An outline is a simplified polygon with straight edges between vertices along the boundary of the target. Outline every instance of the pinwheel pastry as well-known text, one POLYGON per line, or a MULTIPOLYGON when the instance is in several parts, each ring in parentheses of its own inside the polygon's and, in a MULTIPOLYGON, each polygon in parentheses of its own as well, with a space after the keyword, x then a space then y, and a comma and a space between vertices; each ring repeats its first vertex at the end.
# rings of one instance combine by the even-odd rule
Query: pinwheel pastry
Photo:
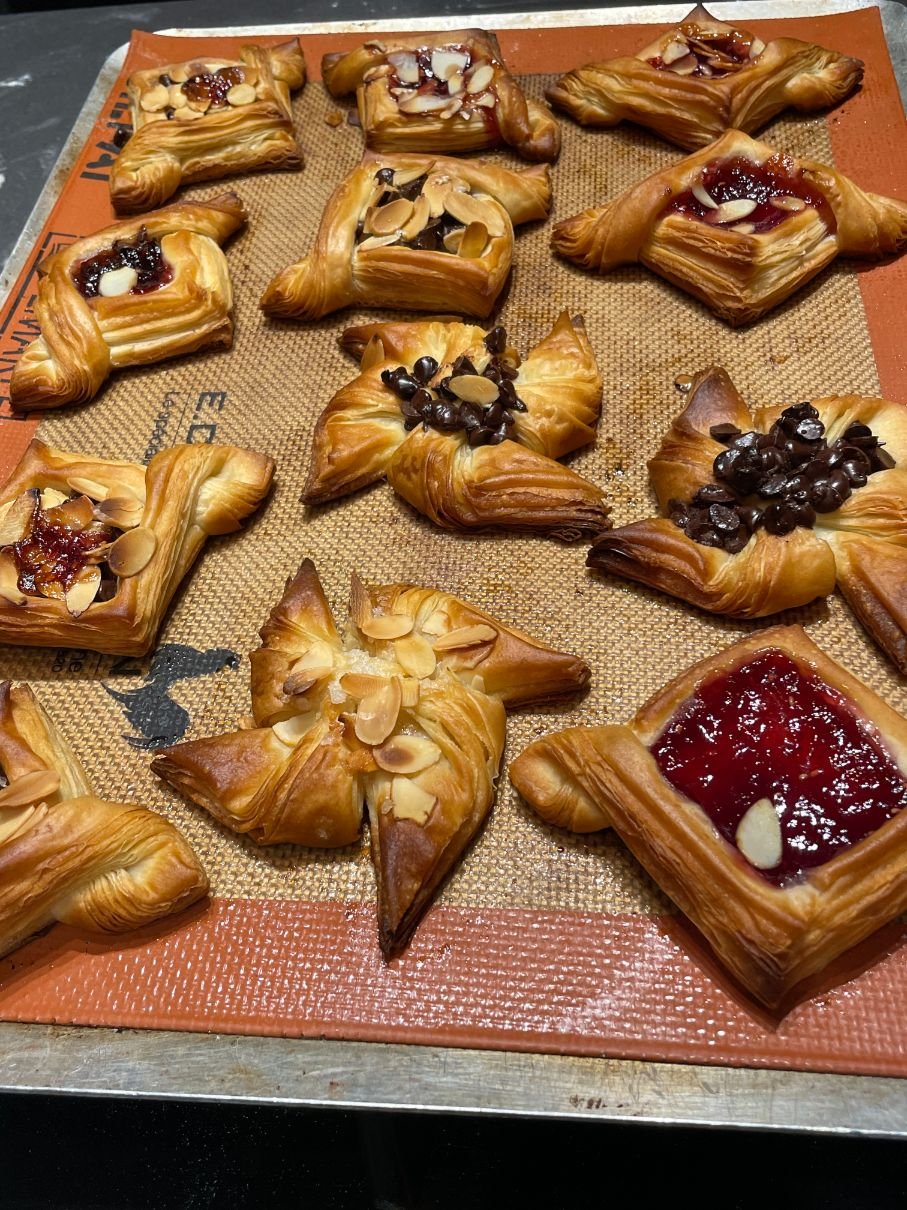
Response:
POLYGON ((195 60, 138 71, 127 80, 134 131, 117 159, 110 180, 111 201, 118 212, 138 212, 161 205, 183 184, 253 171, 300 168, 303 158, 293 133, 289 94, 305 83, 305 65, 298 39, 270 48, 251 45, 241 47, 238 59, 195 60))
POLYGON ((205 873, 187 842, 169 821, 140 806, 103 801, 92 794, 82 769, 64 739, 27 686, 0 683, 0 953, 8 953, 37 932, 58 921, 94 933, 123 933, 177 912, 203 897, 209 888, 205 873))
POLYGON ((505 737, 505 709, 574 695, 588 683, 589 670, 583 661, 552 649, 437 589, 392 585, 367 589, 353 577, 350 624, 344 641, 339 634, 313 564, 305 560, 261 632, 263 646, 252 655, 252 728, 163 750, 152 761, 153 770, 227 826, 264 844, 288 842, 320 847, 348 846, 360 835, 364 802, 369 816, 372 853, 377 875, 380 943, 387 957, 403 947, 448 872, 478 831, 491 808, 505 737))
POLYGON ((372 40, 350 53, 324 55, 321 68, 325 86, 334 97, 356 93, 359 117, 368 146, 382 152, 413 151, 460 153, 510 146, 526 160, 556 160, 561 146, 558 124, 546 106, 526 97, 503 63, 495 35, 475 29, 428 36, 372 40))
POLYGON ((512 267, 513 225, 546 218, 550 203, 549 169, 545 164, 515 171, 482 162, 413 155, 369 157, 351 173, 327 202, 313 252, 273 278, 260 303, 269 316, 314 320, 353 303, 370 307, 460 312, 484 317, 491 311, 512 267))
POLYGON ((756 999, 775 1006, 800 982, 907 908, 907 722, 865 686, 821 652, 798 626, 770 628, 689 669, 648 701, 628 725, 569 729, 534 742, 509 768, 518 792, 549 822, 583 832, 612 825, 648 872, 708 939, 720 958, 756 999))
POLYGON ((147 466, 62 452, 34 439, 0 495, 0 642, 37 646, 63 646, 126 655, 142 655, 151 648, 171 599, 209 536, 234 532, 265 496, 273 474, 273 461, 263 455, 235 447, 211 445, 179 445, 156 454, 147 466))
POLYGON ((837 52, 792 38, 778 38, 767 44, 750 32, 717 20, 701 5, 694 8, 680 25, 660 36, 634 56, 593 63, 564 75, 546 94, 550 102, 586 126, 614 127, 626 119, 648 128, 673 143, 691 150, 709 143, 730 127, 751 133, 787 107, 810 113, 839 103, 861 82, 864 64, 837 52))
POLYGON ((302 499, 311 505, 337 498, 384 477, 407 502, 444 529, 470 530, 500 527, 544 533, 567 541, 601 532, 608 524, 603 491, 554 460, 594 440, 603 386, 581 317, 571 320, 566 311, 523 363, 500 325, 488 331, 458 322, 377 323, 345 330, 342 344, 361 358, 361 374, 334 397, 319 420, 314 433, 312 465, 302 499))
POLYGON ((34 312, 42 335, 26 347, 10 379, 10 401, 20 411, 52 408, 93 399, 111 371, 127 366, 148 364, 208 347, 229 347, 232 342, 232 293, 226 259, 219 246, 246 222, 242 203, 235 194, 227 194, 203 203, 179 203, 138 219, 123 221, 74 242, 41 263, 34 312))
POLYGON ((663 516, 617 528, 596 541, 587 559, 590 565, 666 591, 703 609, 732 616, 761 617, 831 594, 837 582, 852 610, 902 672, 907 674, 907 406, 854 394, 749 410, 723 369, 713 367, 694 378, 688 405, 674 421, 648 469, 663 516))
POLYGON ((630 188, 614 200, 556 224, 552 244, 561 255, 600 274, 620 265, 639 262, 702 301, 710 309, 733 326, 750 322, 785 300, 839 255, 877 259, 901 251, 907 241, 907 202, 867 193, 829 166, 793 157, 732 129, 712 145, 630 188))

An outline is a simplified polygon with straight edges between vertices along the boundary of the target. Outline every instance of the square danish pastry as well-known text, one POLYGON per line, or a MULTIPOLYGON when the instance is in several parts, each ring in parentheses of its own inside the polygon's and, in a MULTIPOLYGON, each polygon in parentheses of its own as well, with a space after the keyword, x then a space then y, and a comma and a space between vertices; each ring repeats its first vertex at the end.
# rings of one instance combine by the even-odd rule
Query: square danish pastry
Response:
POLYGON ((757 1000, 776 1006, 801 982, 907 908, 907 721, 814 645, 800 627, 770 628, 691 668, 650 699, 628 725, 569 729, 533 742, 509 769, 518 792, 550 823, 584 832, 612 825, 646 870, 706 937, 721 960, 757 1000))

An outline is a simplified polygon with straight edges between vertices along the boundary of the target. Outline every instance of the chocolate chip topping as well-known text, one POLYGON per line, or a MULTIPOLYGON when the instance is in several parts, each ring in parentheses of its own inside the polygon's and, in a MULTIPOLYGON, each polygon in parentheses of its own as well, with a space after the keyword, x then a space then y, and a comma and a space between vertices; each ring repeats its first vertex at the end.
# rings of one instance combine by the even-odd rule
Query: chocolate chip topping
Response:
POLYGON ((768 433, 744 432, 729 422, 710 427, 710 437, 727 447, 713 461, 713 473, 717 482, 702 486, 688 503, 671 499, 667 512, 676 525, 697 543, 735 553, 742 550, 755 530, 761 526, 773 535, 784 535, 799 527, 813 527, 818 514, 836 512, 854 491, 866 483, 869 475, 894 467, 895 461, 866 424, 854 422, 829 447, 818 411, 807 401, 787 407, 768 433))

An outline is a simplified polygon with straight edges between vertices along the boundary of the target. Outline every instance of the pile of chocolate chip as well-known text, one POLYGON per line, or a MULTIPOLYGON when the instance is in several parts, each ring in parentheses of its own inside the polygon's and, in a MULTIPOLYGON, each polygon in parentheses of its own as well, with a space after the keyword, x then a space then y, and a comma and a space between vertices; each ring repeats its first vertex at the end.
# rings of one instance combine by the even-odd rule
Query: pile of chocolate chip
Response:
MULTIPOLYGON (((454 230, 462 229, 464 224, 445 211, 440 216, 429 219, 426 226, 406 245, 415 249, 446 252, 444 240, 454 230)), ((402 186, 394 186, 394 169, 385 166, 376 173, 376 179, 387 188, 376 204, 377 209, 401 197, 414 202, 421 193, 427 177, 424 175, 402 186)), ((357 243, 369 237, 360 223, 356 235, 357 243)))
POLYGON ((412 430, 420 424, 447 432, 464 430, 470 447, 499 443, 510 437, 514 419, 512 412, 526 412, 526 406, 516 393, 513 382, 519 371, 504 355, 507 345, 507 333, 501 325, 486 333, 483 344, 492 357, 481 375, 470 358, 463 354, 451 365, 451 372, 432 387, 428 386, 439 370, 439 363, 431 356, 423 356, 416 361, 411 371, 403 366, 382 371, 381 379, 400 399, 406 430, 412 430), (464 399, 456 393, 458 378, 485 378, 497 388, 497 397, 484 405, 464 399))
POLYGON ((812 527, 818 514, 837 511, 854 490, 866 484, 868 476, 896 464, 867 425, 857 422, 850 424, 842 436, 829 447, 818 411, 808 402, 787 407, 768 433, 742 432, 731 423, 711 427, 710 436, 729 447, 714 459, 713 472, 717 482, 702 486, 689 503, 669 501, 669 516, 690 538, 702 545, 720 548, 731 554, 741 551, 759 526, 774 535, 784 535, 799 527, 812 527))
POLYGON ((164 259, 160 243, 157 239, 149 238, 143 225, 133 241, 115 240, 111 248, 79 263, 73 270, 73 277, 76 287, 87 300, 98 296, 101 276, 106 272, 126 267, 134 268, 139 278, 134 291, 140 293, 169 279, 170 271, 164 259))

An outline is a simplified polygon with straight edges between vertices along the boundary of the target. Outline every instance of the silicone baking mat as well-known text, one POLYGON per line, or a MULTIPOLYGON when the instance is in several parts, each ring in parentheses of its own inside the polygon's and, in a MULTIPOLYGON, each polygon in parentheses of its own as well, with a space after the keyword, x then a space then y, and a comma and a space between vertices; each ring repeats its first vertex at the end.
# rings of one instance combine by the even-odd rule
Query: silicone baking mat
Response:
MULTIPOLYGON (((417 517, 384 484, 319 510, 299 505, 314 418, 355 369, 338 348, 336 336, 367 313, 348 311, 311 325, 266 321, 256 303, 270 276, 308 249, 330 190, 362 154, 362 132, 342 121, 318 81, 321 53, 355 46, 362 34, 304 38, 309 82, 294 104, 305 169, 230 180, 250 210, 249 227, 227 249, 237 299, 234 349, 122 373, 87 407, 50 413, 40 424, 40 437, 59 448, 144 460, 177 441, 226 441, 265 450, 278 459, 277 490, 241 535, 211 542, 174 604, 153 657, 133 662, 81 651, 0 649, 0 674, 29 681, 75 746, 99 794, 145 803, 175 820, 198 850, 212 877, 214 900, 179 919, 124 939, 99 943, 60 926, 0 962, 0 1015, 3 1019, 395 1041, 869 1073, 907 1074, 907 1029, 897 1008, 907 990, 907 952, 897 923, 851 954, 807 1000, 781 1018, 768 1018, 736 991, 689 928, 610 833, 582 839, 547 828, 528 811, 502 776, 495 812, 400 959, 385 965, 376 946, 372 873, 366 842, 338 852, 255 845, 231 834, 157 782, 146 768, 155 744, 228 730, 248 711, 248 653, 286 578, 306 555, 314 559, 338 615, 344 614, 351 570, 374 582, 432 582, 591 662, 593 686, 573 707, 510 717, 507 760, 544 731, 573 724, 626 719, 664 680, 754 628, 699 613, 665 596, 586 572, 585 549, 523 536, 447 536, 417 517)), ((576 469, 608 487, 616 525, 650 513, 644 463, 681 401, 672 384, 676 376, 722 363, 751 402, 791 401, 846 390, 905 398, 897 300, 907 284, 907 262, 860 270, 838 263, 768 319, 737 333, 645 270, 627 269, 597 280, 551 258, 546 223, 518 232, 513 280, 499 316, 523 350, 543 335, 562 307, 583 313, 606 383, 598 443, 572 460, 576 469)), ((907 142, 897 87, 875 9, 826 17, 747 22, 763 39, 785 33, 845 49, 868 64, 863 91, 826 117, 782 117, 762 132, 766 142, 833 163, 873 191, 907 197, 907 142)), ((130 69, 234 49, 243 39, 186 39, 137 34, 126 65, 0 318, 0 373, 7 374, 35 330, 31 307, 37 262, 52 249, 111 221, 106 183, 118 127, 128 121, 123 82, 130 69)), ((553 173, 555 219, 604 199, 677 157, 677 151, 639 130, 585 131, 564 120, 564 151, 553 173)), ((578 62, 633 51, 652 37, 651 26, 501 31, 503 54, 533 94, 578 62)), ((897 707, 907 707, 903 686, 837 597, 788 615, 897 707)), ((0 410, 0 480, 35 431, 35 422, 12 419, 0 410)), ((211 197, 225 186, 216 181, 190 192, 211 197)))

